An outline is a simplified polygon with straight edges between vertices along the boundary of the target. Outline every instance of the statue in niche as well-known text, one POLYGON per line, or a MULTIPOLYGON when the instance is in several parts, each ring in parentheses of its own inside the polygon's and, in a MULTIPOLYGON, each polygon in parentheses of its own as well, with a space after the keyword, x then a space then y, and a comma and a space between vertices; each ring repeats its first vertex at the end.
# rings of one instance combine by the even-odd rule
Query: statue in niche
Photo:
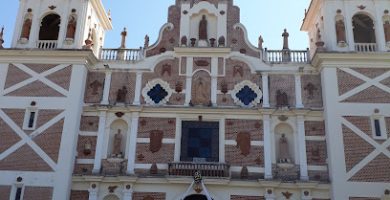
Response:
POLYGON ((383 24, 384 28, 385 38, 386 42, 390 42, 390 21, 385 21, 384 26, 383 24))
POLYGON ((171 76, 172 69, 171 65, 167 64, 164 64, 162 67, 161 76, 164 76, 164 74, 168 74, 168 76, 171 76))
POLYGON ((204 16, 203 14, 202 19, 199 24, 199 40, 206 40, 206 41, 208 40, 208 36, 207 29, 208 24, 205 14, 204 16))
POLYGON ((152 153, 156 153, 157 152, 161 149, 162 145, 163 133, 164 132, 159 130, 155 130, 150 132, 150 145, 149 149, 152 153))
POLYGON ((69 17, 69 19, 67 27, 66 38, 69 39, 74 39, 75 37, 76 28, 77 24, 77 19, 76 10, 74 9, 73 8, 72 13, 69 17))
POLYGON ((251 142, 251 138, 250 133, 244 132, 242 132, 237 134, 236 143, 237 141, 237 147, 239 147, 242 155, 247 156, 250 154, 251 142))
POLYGON ((122 136, 121 131, 119 128, 118 131, 115 135, 114 138, 113 146, 112 157, 122 157, 121 146, 122 140, 122 136))
POLYGON ((126 86, 123 86, 121 90, 120 88, 117 92, 117 96, 116 101, 118 103, 125 103, 127 94, 128 92, 126 86))
POLYGON ((288 100, 288 96, 286 92, 282 92, 281 90, 278 90, 276 96, 276 106, 279 107, 288 107, 289 105, 288 100))
POLYGON ((289 150, 288 141, 285 135, 286 134, 282 134, 282 135, 279 141, 279 163, 291 163, 291 159, 289 154, 289 150))
POLYGON ((210 89, 208 89, 205 81, 203 78, 204 77, 199 77, 196 81, 194 86, 195 88, 195 94, 192 101, 192 104, 197 105, 207 105, 210 103, 208 97, 208 93, 206 92, 210 89))
POLYGON ((336 21, 336 32, 337 42, 340 43, 345 43, 346 41, 345 22, 344 24, 344 22, 341 18, 340 20, 336 21))
POLYGON ((27 13, 24 18, 24 21, 21 33, 21 39, 27 39, 27 40, 29 39, 31 30, 32 22, 33 15, 32 14, 32 9, 28 9, 27 13))

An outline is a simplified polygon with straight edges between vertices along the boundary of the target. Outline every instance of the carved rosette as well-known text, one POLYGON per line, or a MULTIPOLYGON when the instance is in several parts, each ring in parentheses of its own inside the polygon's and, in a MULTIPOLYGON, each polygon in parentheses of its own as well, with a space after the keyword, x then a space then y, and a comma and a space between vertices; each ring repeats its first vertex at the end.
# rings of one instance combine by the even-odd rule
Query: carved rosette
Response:
POLYGON ((142 91, 142 95, 146 103, 148 104, 157 106, 161 105, 165 105, 169 100, 174 90, 171 89, 169 83, 160 79, 155 79, 153 80, 148 82, 142 91))
POLYGON ((236 104, 243 107, 248 107, 248 108, 252 107, 256 107, 261 101, 262 97, 262 92, 257 84, 252 83, 251 81, 245 80, 240 83, 235 85, 234 89, 231 93, 231 95, 235 103, 236 104))

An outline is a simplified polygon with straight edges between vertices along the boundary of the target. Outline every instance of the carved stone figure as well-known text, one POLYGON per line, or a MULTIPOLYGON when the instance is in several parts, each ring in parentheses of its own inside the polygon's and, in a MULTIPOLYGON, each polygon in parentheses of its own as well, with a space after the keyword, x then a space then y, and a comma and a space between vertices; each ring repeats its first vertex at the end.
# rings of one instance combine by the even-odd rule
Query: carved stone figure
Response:
POLYGON ((258 43, 258 47, 259 49, 263 49, 263 45, 264 41, 262 37, 263 36, 259 36, 258 43))
POLYGON ((171 65, 167 64, 164 64, 162 67, 161 76, 165 76, 163 75, 168 74, 168 76, 172 76, 171 75, 172 68, 171 65))
POLYGON ((181 45, 183 46, 187 46, 188 38, 185 36, 184 35, 181 39, 181 45))
POLYGON ((312 160, 317 161, 321 160, 320 159, 320 150, 318 146, 313 146, 311 150, 312 160))
POLYGON ((242 155, 247 156, 250 154, 251 142, 251 138, 250 133, 245 132, 241 132, 237 134, 236 143, 237 141, 237 147, 239 147, 242 155))
POLYGON ((343 20, 340 20, 336 21, 336 32, 337 42, 340 43, 345 43, 346 41, 346 37, 345 24, 343 20))
POLYGON ((317 86, 316 88, 314 84, 310 83, 308 83, 304 88, 304 90, 308 92, 308 97, 309 99, 313 99, 314 97, 314 91, 318 90, 317 86))
POLYGON ((89 86, 91 89, 92 87, 92 95, 97 95, 100 93, 98 92, 99 88, 101 88, 103 86, 102 83, 101 83, 97 80, 93 81, 89 86))
POLYGON ((278 90, 276 96, 276 106, 279 107, 285 107, 289 106, 288 100, 288 96, 286 92, 282 92, 281 90, 278 90))
POLYGON ((279 163, 290 163, 291 161, 290 155, 289 154, 289 150, 288 141, 285 135, 286 134, 282 134, 282 136, 279 141, 279 163))
POLYGON ((202 19, 199 24, 199 40, 206 40, 206 41, 208 40, 208 36, 207 29, 208 24, 205 14, 204 16, 203 14, 202 19))
POLYGON ((288 50, 289 48, 289 41, 288 43, 289 33, 288 34, 287 29, 284 29, 284 33, 282 35, 283 39, 284 37, 283 44, 283 50, 288 50))
POLYGON ((238 65, 236 66, 234 66, 233 71, 233 76, 234 78, 237 74, 241 76, 242 78, 244 74, 243 67, 238 65))
POLYGON ((75 37, 76 28, 77 24, 77 16, 75 12, 77 11, 73 9, 72 12, 72 13, 69 17, 68 25, 67 27, 66 38, 69 39, 74 39, 75 37))
POLYGON ((113 146, 113 150, 112 152, 113 156, 118 156, 122 154, 121 150, 122 136, 121 131, 119 128, 118 131, 115 135, 114 138, 113 146))
POLYGON ((153 175, 159 174, 158 173, 158 167, 156 163, 153 163, 151 166, 150 170, 150 174, 153 175))
POLYGON ((3 46, 4 41, 3 37, 4 31, 4 27, 2 27, 0 34, 0 49, 1 49, 5 48, 3 46))
POLYGON ((121 103, 125 103, 127 94, 128 92, 126 86, 123 86, 121 90, 120 88, 117 92, 117 96, 116 100, 117 104, 118 102, 121 103))
POLYGON ((197 105, 206 105, 209 103, 208 94, 207 92, 209 89, 206 84, 205 79, 204 81, 203 77, 199 77, 196 81, 194 86, 195 88, 195 94, 193 98, 192 99, 192 104, 197 105))
POLYGON ((21 33, 21 39, 27 39, 27 40, 29 39, 31 30, 32 22, 33 15, 32 14, 32 9, 28 9, 28 13, 25 16, 23 25, 21 33))
POLYGON ((386 42, 390 42, 390 21, 386 21, 383 26, 384 26, 384 28, 385 38, 386 42))
POLYGON ((126 49, 126 44, 127 30, 125 27, 121 33, 121 44, 120 48, 124 49, 125 47, 126 49))
POLYGON ((240 175, 241 179, 247 179, 249 176, 249 171, 247 167, 248 166, 243 166, 241 170, 241 171, 240 175))
POLYGON ((152 153, 156 153, 157 152, 161 149, 162 145, 163 133, 163 131, 158 130, 154 130, 150 132, 150 145, 149 149, 152 153))
POLYGON ((145 35, 145 37, 144 41, 145 39, 144 44, 144 49, 145 49, 149 47, 149 43, 150 39, 148 35, 145 35))

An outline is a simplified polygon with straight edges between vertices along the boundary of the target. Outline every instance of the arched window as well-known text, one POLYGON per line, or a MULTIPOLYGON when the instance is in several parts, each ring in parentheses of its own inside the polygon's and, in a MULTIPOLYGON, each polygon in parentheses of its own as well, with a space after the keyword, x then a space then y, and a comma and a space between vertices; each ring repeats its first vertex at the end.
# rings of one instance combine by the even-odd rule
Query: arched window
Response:
POLYGON ((193 195, 191 195, 186 197, 184 200, 207 200, 207 197, 203 195, 197 194, 193 195))
POLYGON ((373 20, 368 16, 364 14, 356 14, 353 18, 353 27, 354 39, 355 43, 376 43, 374 24, 373 20))
POLYGON ((61 19, 59 15, 55 14, 49 14, 42 19, 39 35, 39 40, 58 40, 59 31, 60 29, 60 25, 61 19))

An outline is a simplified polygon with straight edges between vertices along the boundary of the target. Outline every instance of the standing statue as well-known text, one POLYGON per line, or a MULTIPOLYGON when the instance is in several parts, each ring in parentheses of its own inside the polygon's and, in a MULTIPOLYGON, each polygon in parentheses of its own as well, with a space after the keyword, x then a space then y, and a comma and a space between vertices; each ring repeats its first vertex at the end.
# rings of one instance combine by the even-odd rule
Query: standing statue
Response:
POLYGON ((207 91, 208 89, 204 80, 202 77, 199 77, 196 81, 195 86, 194 84, 195 90, 195 95, 194 95, 192 103, 195 105, 207 105, 209 102, 207 91))
POLYGON ((336 23, 336 32, 337 42, 340 43, 344 43, 346 42, 346 38, 345 25, 344 21, 340 19, 336 23))
POLYGON ((126 47, 126 43, 127 31, 126 26, 121 33, 121 44, 120 48, 123 49, 127 48, 126 47))
POLYGON ((144 49, 148 48, 149 46, 149 41, 150 39, 148 35, 145 35, 144 42, 144 49))
POLYGON ((32 9, 28 9, 28 13, 25 15, 24 20, 24 21, 21 33, 21 37, 19 38, 24 39, 28 40, 29 39, 31 30, 32 22, 33 15, 32 14, 32 9))
POLYGON ((72 13, 69 17, 68 25, 67 27, 66 38, 69 39, 74 39, 75 37, 76 28, 77 24, 77 19, 76 10, 74 9, 73 8, 72 13))
POLYGON ((203 14, 202 19, 199 24, 199 40, 206 40, 206 41, 208 40, 208 36, 207 29, 208 24, 205 14, 204 16, 203 14))
POLYGON ((0 49, 1 49, 5 48, 3 46, 4 41, 3 37, 4 31, 4 27, 2 27, 0 34, 0 49))
POLYGON ((263 49, 263 45, 264 41, 262 37, 263 36, 259 36, 258 41, 258 49, 263 49))
POLYGON ((114 156, 118 157, 122 154, 121 149, 122 136, 121 131, 119 128, 118 131, 115 135, 114 137, 113 148, 112 154, 113 158, 114 156))
POLYGON ((291 163, 291 159, 289 153, 288 141, 284 134, 283 133, 279 141, 279 163, 291 163))
POLYGON ((288 43, 289 33, 288 34, 287 29, 284 29, 284 31, 282 35, 283 39, 284 37, 283 44, 283 50, 288 50, 289 48, 289 41, 288 43))
POLYGON ((383 24, 384 28, 385 38, 386 42, 390 42, 390 21, 385 21, 384 26, 383 24))

